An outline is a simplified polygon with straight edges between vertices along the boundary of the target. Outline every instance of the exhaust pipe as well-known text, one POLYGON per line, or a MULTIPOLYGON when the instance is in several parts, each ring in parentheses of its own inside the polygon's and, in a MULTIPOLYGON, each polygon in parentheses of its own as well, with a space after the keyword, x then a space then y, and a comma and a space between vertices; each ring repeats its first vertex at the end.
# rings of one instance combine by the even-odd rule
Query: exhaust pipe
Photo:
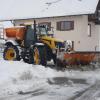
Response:
POLYGON ((36 20, 34 20, 34 33, 35 41, 37 41, 37 37, 36 30, 36 20))

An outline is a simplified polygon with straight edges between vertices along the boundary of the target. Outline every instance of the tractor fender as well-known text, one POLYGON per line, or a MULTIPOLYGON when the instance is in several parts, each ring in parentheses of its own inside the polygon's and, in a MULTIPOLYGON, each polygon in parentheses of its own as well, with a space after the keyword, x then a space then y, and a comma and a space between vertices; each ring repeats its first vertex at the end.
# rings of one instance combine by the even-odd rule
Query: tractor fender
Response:
POLYGON ((19 56, 22 50, 19 45, 15 40, 7 40, 5 43, 5 47, 10 46, 15 46, 19 51, 19 56))
POLYGON ((7 40, 5 44, 6 46, 13 45, 18 46, 18 43, 14 40, 7 40))

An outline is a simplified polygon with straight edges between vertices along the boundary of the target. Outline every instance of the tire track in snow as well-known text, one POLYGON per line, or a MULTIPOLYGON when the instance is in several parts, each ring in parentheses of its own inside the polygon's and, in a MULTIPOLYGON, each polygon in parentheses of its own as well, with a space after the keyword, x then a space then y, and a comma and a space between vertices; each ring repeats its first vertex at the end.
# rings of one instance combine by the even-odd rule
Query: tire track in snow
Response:
POLYGON ((97 92, 99 93, 100 93, 100 85, 100 81, 96 81, 96 83, 85 90, 81 92, 80 92, 71 98, 67 100, 96 100, 97 92), (98 92, 98 91, 99 91, 99 92, 98 92))
POLYGON ((7 96, 3 97, 0 97, 0 100, 26 100, 33 97, 34 96, 42 95, 43 94, 47 92, 48 91, 46 91, 42 89, 36 89, 38 90, 30 91, 26 92, 20 91, 19 92, 15 94, 9 95, 6 97, 7 96))

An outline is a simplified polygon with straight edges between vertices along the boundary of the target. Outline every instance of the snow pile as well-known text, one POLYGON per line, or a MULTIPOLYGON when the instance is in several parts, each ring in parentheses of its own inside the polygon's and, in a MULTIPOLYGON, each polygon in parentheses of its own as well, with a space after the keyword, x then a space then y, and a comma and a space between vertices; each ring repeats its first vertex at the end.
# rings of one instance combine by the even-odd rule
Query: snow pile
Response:
POLYGON ((8 92, 12 93, 22 90, 20 91, 24 90, 23 91, 30 88, 38 88, 44 85, 46 85, 46 83, 47 79, 45 78, 49 77, 50 74, 50 78, 52 75, 52 70, 50 71, 51 73, 49 73, 50 68, 49 70, 49 68, 44 68, 44 67, 39 65, 37 66, 38 65, 34 66, 36 65, 31 65, 21 62, 7 61, 1 60, 0 63, 0 84, 1 96, 3 92, 4 93, 8 93, 8 92), (48 75, 46 75, 47 73, 48 75))
POLYGON ((48 81, 48 78, 58 77, 62 77, 65 76, 62 71, 57 72, 57 71, 50 68, 45 68, 44 66, 38 65, 33 65, 22 62, 14 61, 8 61, 0 60, 0 92, 1 90, 0 95, 5 94, 5 95, 8 94, 16 93, 16 92, 29 90, 31 91, 35 90, 39 88, 43 88, 47 90, 50 86, 47 81, 48 81))

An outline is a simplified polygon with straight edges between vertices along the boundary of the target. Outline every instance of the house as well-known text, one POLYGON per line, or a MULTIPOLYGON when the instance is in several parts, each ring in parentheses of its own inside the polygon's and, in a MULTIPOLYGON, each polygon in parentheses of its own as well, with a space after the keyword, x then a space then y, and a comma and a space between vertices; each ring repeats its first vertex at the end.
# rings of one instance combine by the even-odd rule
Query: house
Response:
POLYGON ((20 0, 22 1, 16 0, 14 3, 13 0, 9 0, 12 1, 11 6, 12 7, 7 7, 7 11, 10 11, 9 17, 7 13, 3 13, 4 16, 0 17, 0 19, 5 20, 13 20, 13 22, 15 25, 28 24, 33 24, 35 18, 37 24, 44 24, 48 25, 49 29, 50 32, 51 30, 50 26, 51 27, 53 27, 54 31, 54 35, 57 39, 58 38, 65 40, 69 40, 73 41, 73 46, 75 51, 100 51, 100 1, 98 0, 36 0, 29 0, 31 1, 24 0, 20 0), (19 6, 18 3, 18 2, 20 2, 19 6), (10 8, 14 7, 13 8, 13 9, 10 8))

